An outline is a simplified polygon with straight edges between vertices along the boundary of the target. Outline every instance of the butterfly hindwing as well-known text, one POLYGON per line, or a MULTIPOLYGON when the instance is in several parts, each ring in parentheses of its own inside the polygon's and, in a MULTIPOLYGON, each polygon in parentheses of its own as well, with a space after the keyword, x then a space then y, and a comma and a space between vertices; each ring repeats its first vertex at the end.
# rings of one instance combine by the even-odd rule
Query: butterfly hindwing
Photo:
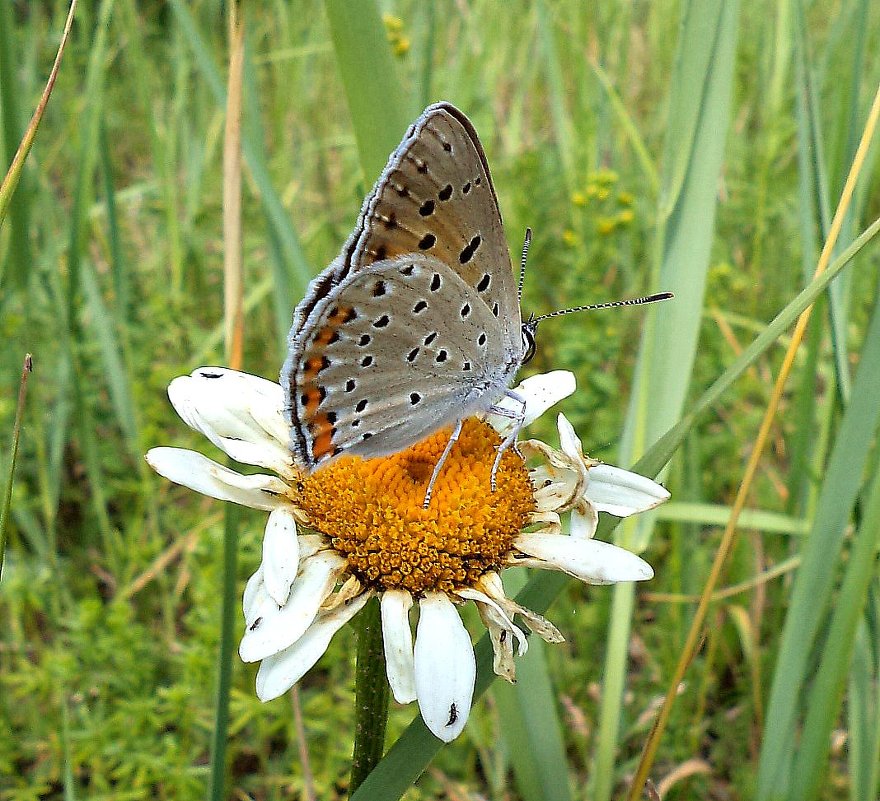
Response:
POLYGON ((439 260, 413 253, 377 264, 368 271, 352 274, 340 286, 340 291, 314 308, 307 324, 308 335, 296 343, 292 369, 289 376, 291 417, 296 454, 306 465, 318 465, 344 452, 372 457, 394 452, 410 445, 444 425, 485 408, 505 389, 518 365, 518 354, 508 353, 503 356, 504 368, 499 371, 497 349, 502 325, 486 306, 469 297, 468 289, 459 276, 439 260))

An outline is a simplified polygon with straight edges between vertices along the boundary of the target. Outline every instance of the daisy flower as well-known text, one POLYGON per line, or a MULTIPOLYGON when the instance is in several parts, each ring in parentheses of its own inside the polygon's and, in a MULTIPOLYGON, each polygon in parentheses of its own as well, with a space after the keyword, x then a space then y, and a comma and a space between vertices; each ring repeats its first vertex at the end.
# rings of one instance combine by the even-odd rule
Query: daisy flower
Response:
MULTIPOLYGON (((245 627, 239 653, 245 662, 261 662, 256 681, 257 694, 264 702, 284 694, 319 660, 334 634, 374 596, 379 596, 387 676, 394 698, 402 704, 417 700, 425 724, 441 741, 451 741, 463 730, 472 704, 476 671, 473 646, 456 607, 473 601, 493 643, 495 673, 512 682, 515 678, 514 655, 524 653, 529 643, 516 619, 547 642, 562 642, 563 636, 548 620, 505 596, 500 572, 513 565, 562 571, 589 584, 651 579, 653 569, 639 557, 613 544, 592 540, 600 511, 623 517, 653 508, 669 498, 667 491, 650 479, 586 458, 573 428, 563 415, 558 416, 560 450, 531 439, 504 453, 496 477, 496 491, 490 491, 490 475, 497 448, 512 421, 502 416, 468 420, 437 479, 430 507, 423 509, 425 487, 450 435, 445 429, 392 456, 368 460, 344 456, 308 476, 291 461, 281 386, 267 380, 229 369, 206 367, 172 381, 167 391, 181 418, 236 461, 271 470, 274 474, 242 475, 194 451, 167 447, 150 449, 145 459, 162 476, 209 496, 268 511, 260 566, 246 584, 243 600, 245 627), (415 604, 419 609, 414 638, 409 614, 415 604), (564 515, 569 514, 568 534, 563 532, 564 515)), ((526 378, 515 390, 526 402, 526 424, 576 389, 572 373, 558 371, 526 378)))

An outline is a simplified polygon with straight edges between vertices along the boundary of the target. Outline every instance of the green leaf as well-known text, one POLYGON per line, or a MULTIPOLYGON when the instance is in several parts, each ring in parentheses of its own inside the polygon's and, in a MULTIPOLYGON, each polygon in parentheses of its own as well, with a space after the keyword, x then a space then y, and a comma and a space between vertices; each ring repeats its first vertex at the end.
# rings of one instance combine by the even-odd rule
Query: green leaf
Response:
MULTIPOLYGON (((545 643, 535 636, 530 636, 528 653, 516 660, 517 683, 512 685, 504 681, 497 681, 493 687, 493 695, 496 701, 501 722, 501 733, 507 743, 518 791, 524 801, 570 801, 571 795, 568 779, 568 767, 555 691, 547 667, 545 643)), ((527 572, 523 569, 505 570, 504 581, 506 593, 513 595, 526 584, 527 572)))
POLYGON ((374 0, 363 0, 355 4, 344 0, 325 0, 325 7, 338 68, 346 96, 357 142, 361 165, 368 182, 372 182, 385 166, 389 156, 412 121, 413 113, 404 96, 396 75, 396 70, 384 26, 374 0))
MULTIPOLYGON (((671 79, 672 92, 659 199, 654 288, 675 292, 675 299, 648 311, 637 362, 635 378, 620 451, 621 463, 630 463, 680 418, 691 375, 703 308, 703 297, 714 229, 718 182, 727 136, 739 14, 738 0, 693 0, 684 4, 675 65, 671 79)), ((615 586, 604 674, 602 708, 593 774, 594 796, 597 801, 608 801, 615 783, 614 774, 634 589, 632 584, 615 586)), ((617 542, 638 552, 647 546, 655 516, 648 514, 623 528, 617 542)))
MULTIPOLYGON (((771 799, 803 788, 805 764, 789 773, 786 767, 789 748, 796 740, 796 728, 804 690, 815 678, 811 659, 821 647, 816 640, 823 620, 838 602, 833 594, 836 565, 843 556, 842 547, 847 525, 861 487, 862 475, 880 418, 880 322, 880 307, 878 303, 865 339, 865 345, 852 393, 826 469, 812 530, 803 547, 801 566, 797 573, 783 631, 771 688, 759 766, 756 799, 771 799)), ((833 660, 844 660, 845 652, 832 654, 833 660)), ((835 661, 835 670, 845 669, 846 662, 835 661)), ((821 723, 811 716, 811 726, 818 727, 821 723)), ((811 706, 822 708, 815 698, 811 706)), ((804 735, 816 733, 805 730, 804 735)))

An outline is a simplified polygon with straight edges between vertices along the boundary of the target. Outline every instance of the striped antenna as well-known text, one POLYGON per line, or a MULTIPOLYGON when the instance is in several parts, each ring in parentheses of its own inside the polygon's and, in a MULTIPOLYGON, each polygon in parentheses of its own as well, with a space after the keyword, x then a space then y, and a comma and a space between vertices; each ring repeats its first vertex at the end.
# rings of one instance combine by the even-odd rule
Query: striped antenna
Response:
MULTIPOLYGON (((538 322, 548 319, 576 312, 628 306, 642 305, 673 298, 673 292, 661 292, 638 298, 584 305, 556 311, 536 317, 531 316, 523 324, 525 330, 526 326, 533 334, 538 322)), ((527 259, 532 237, 531 227, 527 227, 525 233, 521 256, 521 265, 518 289, 518 297, 521 306, 527 259)))
POLYGON ((527 258, 530 246, 532 233, 530 227, 527 227, 523 244, 521 258, 521 268, 518 289, 518 299, 521 305, 527 258))
POLYGON ((672 292, 662 292, 647 296, 623 300, 606 302, 595 304, 584 305, 556 311, 536 317, 530 319, 529 322, 536 324, 541 321, 567 314, 583 311, 629 306, 642 305, 673 298, 674 296, 672 292))

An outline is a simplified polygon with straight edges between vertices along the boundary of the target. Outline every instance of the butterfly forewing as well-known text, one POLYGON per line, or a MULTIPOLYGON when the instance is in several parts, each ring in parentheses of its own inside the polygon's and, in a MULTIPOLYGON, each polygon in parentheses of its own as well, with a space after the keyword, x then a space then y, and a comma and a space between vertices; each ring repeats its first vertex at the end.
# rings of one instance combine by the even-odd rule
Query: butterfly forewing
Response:
POLYGON ((490 308, 497 303, 499 318, 506 321, 505 335, 512 341, 519 338, 520 319, 516 289, 497 200, 484 153, 473 126, 461 112, 446 102, 430 106, 409 130, 366 199, 353 232, 336 262, 316 279, 302 305, 304 312, 349 273, 368 268, 370 264, 407 253, 423 253, 440 259, 452 267, 490 308))
POLYGON ((506 387, 518 365, 519 353, 505 355, 505 368, 500 370, 495 350, 502 334, 500 322, 485 305, 477 302, 458 274, 437 259, 412 253, 347 277, 336 295, 321 302, 309 318, 310 336, 306 338, 290 377, 294 446, 303 463, 318 465, 343 452, 376 456, 404 449, 440 427, 475 412, 484 410, 506 387))

